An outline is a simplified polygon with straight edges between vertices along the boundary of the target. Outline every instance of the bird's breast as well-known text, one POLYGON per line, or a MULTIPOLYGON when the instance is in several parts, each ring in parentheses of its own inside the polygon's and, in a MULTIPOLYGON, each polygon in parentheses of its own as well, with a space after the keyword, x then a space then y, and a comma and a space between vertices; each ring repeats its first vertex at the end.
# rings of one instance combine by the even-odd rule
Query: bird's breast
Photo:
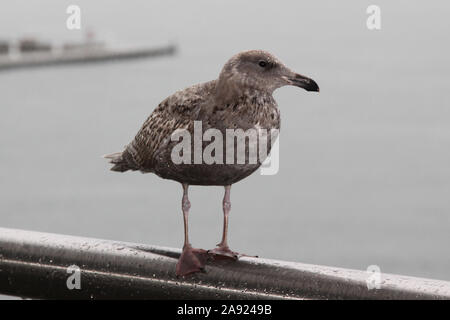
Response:
POLYGON ((191 120, 185 128, 187 139, 167 139, 157 155, 154 172, 161 177, 195 185, 228 185, 243 179, 258 169, 270 152, 273 144, 277 138, 280 125, 280 117, 278 108, 273 99, 252 98, 244 101, 239 101, 225 105, 213 106, 206 110, 199 113, 199 118, 191 120))

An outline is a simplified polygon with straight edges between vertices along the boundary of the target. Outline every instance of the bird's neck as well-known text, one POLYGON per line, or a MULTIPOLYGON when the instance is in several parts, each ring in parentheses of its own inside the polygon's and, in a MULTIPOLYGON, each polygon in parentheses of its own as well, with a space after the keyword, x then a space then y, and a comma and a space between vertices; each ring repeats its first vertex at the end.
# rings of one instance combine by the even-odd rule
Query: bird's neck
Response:
POLYGON ((273 99, 271 93, 257 88, 252 86, 237 82, 232 79, 220 77, 216 82, 215 93, 214 95, 217 102, 226 104, 234 102, 240 100, 250 100, 255 97, 259 97, 265 99, 273 99))

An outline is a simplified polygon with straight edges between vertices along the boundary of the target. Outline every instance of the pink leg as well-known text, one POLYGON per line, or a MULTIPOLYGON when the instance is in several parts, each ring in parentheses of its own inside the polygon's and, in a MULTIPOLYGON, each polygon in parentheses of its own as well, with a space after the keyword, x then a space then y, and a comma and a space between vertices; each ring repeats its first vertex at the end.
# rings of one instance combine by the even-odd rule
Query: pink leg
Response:
POLYGON ((189 210, 191 206, 190 202, 188 198, 188 184, 183 184, 183 190, 182 207, 184 222, 184 244, 182 253, 178 261, 176 268, 176 276, 185 276, 197 272, 202 271, 204 267, 207 257, 206 250, 193 248, 189 242, 188 235, 188 218, 189 210))
POLYGON ((228 223, 229 215, 231 208, 230 193, 231 185, 225 187, 225 192, 223 200, 223 210, 224 216, 223 233, 221 242, 217 246, 216 248, 208 251, 215 259, 226 258, 237 260, 239 256, 245 256, 247 255, 240 254, 231 250, 228 245, 228 241, 227 237, 228 231, 228 223))

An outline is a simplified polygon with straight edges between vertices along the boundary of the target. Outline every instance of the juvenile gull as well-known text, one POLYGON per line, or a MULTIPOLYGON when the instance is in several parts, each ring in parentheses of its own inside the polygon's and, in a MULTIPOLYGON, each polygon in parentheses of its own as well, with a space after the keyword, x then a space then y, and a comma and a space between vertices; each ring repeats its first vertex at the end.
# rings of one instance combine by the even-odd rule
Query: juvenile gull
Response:
MULTIPOLYGON (((267 51, 253 50, 239 53, 231 58, 224 66, 218 79, 193 86, 177 92, 162 101, 144 123, 134 139, 123 151, 106 156, 114 166, 110 170, 122 172, 129 170, 154 173, 163 178, 178 181, 183 185, 182 209, 184 221, 184 246, 176 268, 176 274, 182 276, 203 270, 206 259, 209 255, 215 258, 225 257, 236 259, 239 254, 230 250, 227 240, 228 218, 231 207, 230 198, 231 185, 243 179, 255 171, 264 159, 259 159, 255 165, 247 161, 243 164, 218 164, 191 164, 187 163, 175 164, 171 157, 172 151, 178 141, 172 141, 171 136, 177 130, 187 130, 193 137, 194 129, 194 121, 201 121, 203 132, 211 128, 219 129, 225 138, 225 129, 265 129, 269 131, 280 127, 280 119, 278 107, 272 95, 275 89, 288 85, 294 85, 310 91, 320 91, 315 81, 292 71, 267 51), (215 249, 207 251, 191 247, 188 237, 188 215, 191 205, 188 198, 188 185, 205 185, 224 186, 223 211, 224 219, 222 240, 215 249)), ((249 147, 246 143, 245 152, 249 154, 249 147)), ((270 151, 271 142, 266 148, 270 151)), ((203 149, 208 144, 203 142, 203 149)))

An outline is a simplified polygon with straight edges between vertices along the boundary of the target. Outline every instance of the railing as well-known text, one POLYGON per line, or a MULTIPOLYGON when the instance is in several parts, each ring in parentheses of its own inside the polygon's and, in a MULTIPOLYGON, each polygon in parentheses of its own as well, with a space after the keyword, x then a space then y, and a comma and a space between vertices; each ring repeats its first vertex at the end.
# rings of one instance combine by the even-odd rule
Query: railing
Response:
POLYGON ((0 293, 10 295, 32 298, 85 299, 450 299, 450 282, 386 274, 380 274, 379 289, 368 289, 368 272, 256 258, 241 258, 238 262, 230 261, 212 262, 207 264, 206 273, 198 273, 184 279, 178 279, 175 275, 175 267, 180 251, 175 249, 104 240, 0 228, 0 293))

